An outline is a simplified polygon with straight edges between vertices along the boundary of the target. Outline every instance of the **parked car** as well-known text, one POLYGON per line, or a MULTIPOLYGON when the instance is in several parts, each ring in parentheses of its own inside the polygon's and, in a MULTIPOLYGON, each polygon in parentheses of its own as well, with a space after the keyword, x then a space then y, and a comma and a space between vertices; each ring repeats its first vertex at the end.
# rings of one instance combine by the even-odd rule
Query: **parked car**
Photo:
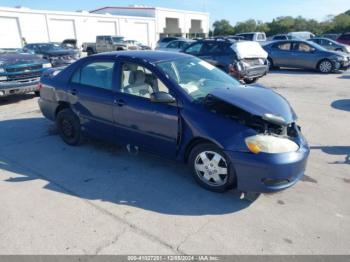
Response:
POLYGON ((0 97, 18 94, 22 94, 32 92, 38 93, 38 85, 40 77, 42 73, 46 68, 51 68, 51 63, 37 56, 23 53, 23 51, 19 49, 0 49, 0 97))
POLYGON ((185 38, 179 37, 162 37, 164 38, 160 38, 157 43, 156 48, 156 49, 159 48, 165 47, 168 43, 176 40, 186 40, 185 38))
POLYGON ((187 40, 175 40, 170 42, 166 45, 163 47, 157 47, 156 50, 166 51, 179 52, 187 47, 195 41, 185 39, 187 40))
POLYGON ((80 54, 78 50, 67 49, 63 47, 59 44, 53 43, 31 43, 26 45, 25 45, 23 49, 26 53, 27 52, 40 56, 44 59, 49 60, 53 67, 56 67, 65 66, 74 62, 80 58, 80 54))
POLYGON ((263 32, 252 32, 248 33, 244 33, 234 35, 237 37, 241 37, 245 40, 248 41, 265 42, 266 40, 266 34, 263 32))
POLYGON ((337 42, 348 45, 350 45, 350 32, 346 33, 345 33, 340 36, 339 37, 337 40, 337 42))
POLYGON ((198 41, 192 44, 183 50, 184 53, 190 54, 198 57, 208 62, 236 78, 243 81, 248 84, 254 83, 268 72, 267 54, 258 43, 247 41, 240 41, 205 39, 207 40, 198 41))
POLYGON ((331 39, 336 41, 340 35, 341 34, 324 34, 319 37, 324 38, 326 38, 331 39))
POLYGON ((125 38, 121 36, 112 36, 110 35, 104 36, 100 35, 102 36, 96 36, 96 42, 94 43, 83 43, 82 48, 83 48, 83 52, 86 52, 88 56, 94 54, 105 52, 130 50, 135 49, 135 46, 129 44, 125 42, 125 38))
POLYGON ((300 40, 290 40, 286 41, 279 41, 270 43, 264 46, 265 49, 268 53, 268 58, 271 68, 285 67, 317 70, 323 73, 330 73, 336 70, 346 70, 350 64, 350 57, 341 52, 329 51, 313 42, 300 40))
POLYGON ((136 40, 125 40, 124 42, 129 46, 130 46, 129 50, 151 50, 151 47, 143 44, 140 42, 136 40))
POLYGON ((323 47, 328 50, 337 51, 346 53, 350 53, 350 46, 336 42, 336 41, 329 39, 316 37, 308 40, 314 42, 317 44, 323 47))
POLYGON ((78 145, 83 135, 88 135, 124 145, 131 151, 146 151, 188 163, 193 170, 193 176, 200 185, 210 190, 221 192, 234 187, 244 192, 272 192, 288 188, 297 182, 303 175, 309 153, 308 145, 296 123, 296 115, 286 99, 270 89, 259 86, 242 86, 238 81, 206 62, 195 57, 179 53, 152 51, 129 51, 106 53, 83 58, 57 74, 54 69, 45 73, 41 79, 41 96, 39 102, 40 108, 45 117, 56 122, 58 131, 64 142, 70 145, 78 145))
POLYGON ((292 36, 287 34, 279 34, 274 36, 270 39, 273 41, 282 40, 288 40, 292 39, 292 36))

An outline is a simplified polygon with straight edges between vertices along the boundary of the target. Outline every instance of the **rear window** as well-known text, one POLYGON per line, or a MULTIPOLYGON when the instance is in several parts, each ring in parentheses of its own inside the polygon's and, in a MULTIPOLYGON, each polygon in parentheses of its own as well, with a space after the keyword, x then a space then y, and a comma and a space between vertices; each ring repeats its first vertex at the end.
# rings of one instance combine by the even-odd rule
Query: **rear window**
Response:
POLYGON ((161 42, 166 43, 176 40, 178 39, 176 38, 172 37, 174 38, 168 37, 166 38, 164 38, 160 40, 161 42))
POLYGON ((341 36, 340 35, 339 39, 344 40, 350 40, 350 34, 345 34, 341 36))
POLYGON ((240 35, 236 35, 241 37, 245 40, 252 41, 254 37, 254 34, 238 34, 240 35))

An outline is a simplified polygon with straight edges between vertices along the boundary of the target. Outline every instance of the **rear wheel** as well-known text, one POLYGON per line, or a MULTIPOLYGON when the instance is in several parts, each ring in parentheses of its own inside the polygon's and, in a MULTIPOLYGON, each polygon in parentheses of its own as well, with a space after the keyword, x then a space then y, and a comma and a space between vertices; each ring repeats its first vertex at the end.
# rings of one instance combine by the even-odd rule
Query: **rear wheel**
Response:
POLYGON ((233 187, 235 183, 235 174, 232 170, 231 165, 228 159, 222 150, 216 146, 212 144, 207 143, 203 143, 198 145, 194 147, 190 154, 189 159, 189 163, 193 171, 193 175, 197 183, 203 187, 211 191, 218 192, 223 192, 233 187))
POLYGON ((332 72, 333 70, 333 65, 331 61, 327 59, 326 59, 322 61, 321 61, 318 66, 318 70, 322 73, 326 74, 332 72))
POLYGON ((63 141, 69 145, 75 146, 80 144, 81 142, 81 127, 79 119, 74 113, 71 109, 64 109, 60 111, 59 111, 56 118, 56 123, 59 134, 63 140, 63 141))
POLYGON ((40 91, 34 91, 35 96, 40 97, 40 91))

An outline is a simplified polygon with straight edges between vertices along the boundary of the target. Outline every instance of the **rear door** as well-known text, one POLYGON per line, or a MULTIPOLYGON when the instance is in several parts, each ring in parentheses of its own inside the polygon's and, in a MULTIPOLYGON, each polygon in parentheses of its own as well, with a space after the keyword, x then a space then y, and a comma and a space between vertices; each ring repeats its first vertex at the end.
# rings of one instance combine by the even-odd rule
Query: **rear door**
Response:
POLYGON ((114 105, 113 100, 116 92, 114 75, 115 65, 114 60, 102 59, 97 59, 83 64, 79 69, 75 71, 71 79, 68 92, 73 109, 82 120, 83 130, 92 135, 104 139, 114 139, 113 114, 113 109, 114 105))
POLYGON ((119 72, 120 78, 119 91, 115 97, 114 118, 117 128, 117 135, 125 144, 129 144, 142 150, 163 155, 169 157, 175 157, 176 154, 179 128, 178 108, 177 104, 154 103, 150 99, 151 93, 159 91, 170 93, 175 97, 175 94, 165 85, 166 79, 162 79, 156 72, 152 72, 148 66, 134 63, 119 58, 119 72))
POLYGON ((270 55, 272 59, 275 66, 285 66, 287 67, 291 65, 291 60, 293 59, 292 48, 292 42, 288 41, 284 42, 279 42, 272 45, 270 55))
POLYGON ((233 59, 234 51, 230 48, 230 44, 223 42, 218 41, 215 41, 211 42, 205 42, 201 51, 200 57, 213 65, 226 72, 228 72, 229 68, 229 65, 233 63, 233 59))

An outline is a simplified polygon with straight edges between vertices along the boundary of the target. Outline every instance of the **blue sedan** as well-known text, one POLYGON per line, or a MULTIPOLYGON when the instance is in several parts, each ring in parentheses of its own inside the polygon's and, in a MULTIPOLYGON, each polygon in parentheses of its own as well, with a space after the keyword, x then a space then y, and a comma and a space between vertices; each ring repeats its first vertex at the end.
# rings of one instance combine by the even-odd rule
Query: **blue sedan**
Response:
POLYGON ((61 71, 50 69, 42 76, 39 105, 44 116, 56 122, 60 136, 68 145, 78 145, 84 135, 91 136, 124 145, 130 152, 145 151, 186 162, 192 168, 194 178, 201 186, 212 191, 221 192, 234 188, 246 192, 273 192, 288 188, 294 184, 303 176, 309 152, 308 145, 296 123, 296 115, 286 99, 270 89, 259 86, 244 86, 230 76, 208 63, 195 57, 179 53, 151 51, 130 51, 126 52, 103 53, 81 59, 61 71))

